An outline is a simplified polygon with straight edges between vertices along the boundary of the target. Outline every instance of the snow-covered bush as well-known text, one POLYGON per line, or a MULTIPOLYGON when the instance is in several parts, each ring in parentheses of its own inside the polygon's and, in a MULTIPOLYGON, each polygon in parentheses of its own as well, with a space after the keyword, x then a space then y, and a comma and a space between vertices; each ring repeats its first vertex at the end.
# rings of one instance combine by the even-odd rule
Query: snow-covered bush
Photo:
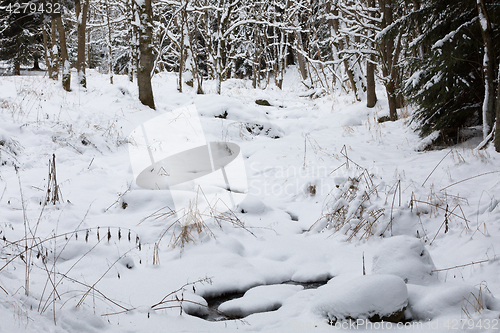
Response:
POLYGON ((358 168, 353 176, 349 176, 345 178, 339 178, 340 182, 332 193, 329 194, 329 199, 325 206, 323 216, 310 228, 313 230, 331 230, 334 232, 339 232, 347 236, 347 240, 358 239, 366 239, 374 234, 378 227, 377 223, 384 214, 385 209, 379 205, 374 203, 374 199, 378 199, 377 187, 373 182, 372 177, 366 169, 358 168))

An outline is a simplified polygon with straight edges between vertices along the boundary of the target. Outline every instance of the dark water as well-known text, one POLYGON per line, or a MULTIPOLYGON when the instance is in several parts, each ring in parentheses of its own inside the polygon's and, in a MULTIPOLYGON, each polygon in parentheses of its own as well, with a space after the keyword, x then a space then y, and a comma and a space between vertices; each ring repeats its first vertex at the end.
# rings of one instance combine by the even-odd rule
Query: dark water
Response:
MULTIPOLYGON (((220 305, 225 302, 231 300, 239 298, 243 296, 245 292, 237 291, 233 292, 227 292, 223 294, 217 296, 211 297, 204 297, 207 302, 209 314, 205 315, 192 314, 208 321, 220 321, 240 319, 244 317, 236 317, 225 314, 217 310, 220 305)), ((282 282, 281 284, 299 285, 304 287, 304 289, 315 289, 321 286, 326 284, 330 279, 329 277, 328 279, 316 281, 304 282, 291 281, 291 280, 282 282)), ((270 311, 273 311, 280 308, 278 307, 270 311)))

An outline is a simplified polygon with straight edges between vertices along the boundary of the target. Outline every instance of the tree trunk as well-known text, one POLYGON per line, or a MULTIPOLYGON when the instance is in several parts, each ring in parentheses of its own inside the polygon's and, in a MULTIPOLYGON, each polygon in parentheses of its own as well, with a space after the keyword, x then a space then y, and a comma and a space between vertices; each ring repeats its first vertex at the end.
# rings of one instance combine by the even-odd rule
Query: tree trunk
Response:
POLYGON ((188 44, 188 50, 190 53, 191 69, 193 77, 193 86, 195 79, 197 84, 197 94, 203 94, 202 83, 202 77, 198 69, 198 65, 197 61, 198 55, 198 48, 196 47, 197 39, 198 19, 194 23, 195 29, 191 32, 189 28, 188 20, 186 10, 184 13, 185 15, 184 20, 187 26, 188 44))
POLYGON ((252 69, 252 86, 255 90, 257 87, 257 75, 261 74, 257 72, 258 68, 258 60, 259 62, 258 51, 259 43, 258 36, 259 30, 255 28, 253 30, 254 48, 253 52, 254 52, 253 56, 252 69))
POLYGON ((222 36, 223 32, 221 31, 223 22, 222 21, 221 12, 217 10, 217 38, 216 36, 217 42, 217 51, 215 57, 216 92, 217 94, 221 95, 221 88, 223 77, 223 54, 222 36))
POLYGON ((49 78, 53 78, 52 66, 51 64, 52 54, 52 50, 49 48, 48 43, 48 38, 46 29, 44 23, 42 23, 42 32, 44 49, 44 53, 45 63, 46 65, 49 78))
POLYGON ((495 146, 495 150, 500 153, 500 66, 499 64, 498 77, 498 81, 496 103, 496 130, 494 135, 495 137, 494 142, 495 146))
POLYGON ((14 61, 14 75, 16 75, 20 76, 21 74, 20 69, 21 65, 20 60, 16 59, 14 61))
POLYGON ((153 36, 153 30, 152 9, 151 0, 146 0, 139 6, 136 2, 137 10, 136 24, 139 24, 138 33, 139 31, 139 64, 137 73, 137 77, 139 93, 139 99, 141 103, 155 110, 155 106, 151 81, 151 74, 154 66, 153 41, 152 34, 153 36))
POLYGON ((62 85, 64 90, 68 91, 72 90, 70 88, 71 80, 70 65, 67 50, 65 31, 62 20, 61 16, 57 16, 55 19, 57 24, 58 33, 59 33, 61 53, 62 73, 62 85))
POLYGON ((138 50, 137 41, 137 28, 135 24, 131 24, 134 22, 136 15, 136 11, 135 6, 133 0, 126 0, 127 7, 130 11, 130 18, 128 18, 129 31, 127 36, 128 40, 128 44, 130 51, 130 58, 128 64, 128 77, 130 82, 132 82, 136 76, 137 72, 136 71, 138 67, 137 54, 137 48, 138 50))
MULTIPOLYGON (((176 26, 180 34, 179 43, 179 67, 178 82, 177 89, 181 94, 183 91, 183 74, 185 67, 185 58, 186 58, 184 41, 185 39, 184 32, 185 34, 184 25, 184 21, 182 17, 180 20, 180 24, 179 24, 177 16, 174 20, 176 26)), ((185 6, 182 10, 181 11, 185 10, 185 6)))
POLYGON ((51 53, 50 51, 51 57, 52 75, 51 79, 58 81, 59 69, 59 56, 57 46, 57 33, 56 35, 57 28, 56 19, 52 19, 51 24, 51 53))
POLYGON ((110 16, 110 11, 108 2, 107 0, 105 1, 106 13, 107 26, 108 32, 107 30, 108 61, 108 68, 109 72, 110 84, 114 84, 113 83, 114 76, 113 67, 112 44, 110 16))
POLYGON ((299 65, 299 69, 303 80, 306 80, 308 77, 308 73, 306 68, 306 64, 304 58, 302 54, 303 50, 302 40, 300 32, 295 31, 294 35, 296 44, 296 49, 297 47, 296 53, 299 65))
MULTIPOLYGON (((349 63, 347 59, 342 53, 344 49, 344 43, 343 38, 340 34, 339 29, 339 18, 335 18, 330 20, 329 18, 330 32, 332 28, 335 36, 338 42, 335 45, 336 50, 333 50, 334 53, 341 56, 338 58, 342 59, 343 64, 345 72, 347 75, 350 84, 355 96, 356 100, 360 100, 358 94, 357 87, 352 70, 349 66, 349 63)), ((332 11, 333 17, 338 17, 339 13, 338 9, 335 7, 332 11)), ((330 6, 328 1, 328 6, 330 6)))
POLYGON ((39 63, 39 59, 40 61, 41 55, 39 53, 35 53, 33 56, 34 60, 34 64, 32 69, 35 70, 40 70, 39 63))
MULTIPOLYGON (((396 77, 395 79, 396 71, 395 64, 399 55, 398 52, 394 50, 394 42, 392 38, 387 38, 387 37, 382 40, 380 45, 382 62, 382 70, 384 78, 389 105, 389 117, 392 122, 398 119, 396 106, 397 106, 395 93, 396 87, 396 77)), ((393 23, 393 7, 392 0, 379 0, 379 6, 383 16, 381 27, 383 29, 387 27, 393 23)), ((396 42, 399 47, 400 42, 396 42)))
POLYGON ((86 61, 85 52, 85 34, 87 17, 88 9, 88 0, 83 0, 83 7, 80 0, 75 0, 75 7, 77 19, 77 40, 78 42, 77 47, 78 51, 76 64, 78 75, 78 82, 82 87, 86 88, 85 59, 86 61))
MULTIPOLYGON (((372 108, 376 105, 377 99, 376 93, 375 74, 375 55, 371 54, 366 61, 367 61, 366 65, 367 97, 367 107, 372 108)), ((375 8, 375 0, 368 0, 367 4, 369 8, 375 8)), ((370 29, 368 33, 369 38, 374 38, 375 34, 373 30, 370 29)), ((373 42, 369 42, 370 45, 373 51, 375 51, 375 45, 373 45, 373 42)), ((373 11, 371 17, 375 17, 375 13, 373 11)))
POLYGON ((375 57, 374 55, 370 55, 369 59, 367 59, 366 69, 367 71, 366 77, 367 85, 367 106, 368 108, 372 108, 376 105, 377 99, 376 93, 375 74, 375 67, 374 60, 375 62, 375 57))
POLYGON ((485 5, 485 0, 477 0, 477 5, 484 46, 483 69, 485 92, 482 109, 483 127, 483 139, 487 137, 493 125, 495 113, 495 97, 494 74, 495 67, 494 62, 495 57, 493 47, 491 23, 485 5))
MULTIPOLYGON (((304 57, 302 53, 303 51, 303 45, 302 38, 300 30, 300 24, 298 15, 297 11, 294 11, 294 15, 292 19, 294 28, 295 28, 293 33, 295 41, 296 48, 296 52, 295 52, 297 59, 301 76, 304 81, 308 78, 308 74, 304 57)), ((288 4, 290 8, 293 8, 295 4, 295 0, 290 0, 288 4)))

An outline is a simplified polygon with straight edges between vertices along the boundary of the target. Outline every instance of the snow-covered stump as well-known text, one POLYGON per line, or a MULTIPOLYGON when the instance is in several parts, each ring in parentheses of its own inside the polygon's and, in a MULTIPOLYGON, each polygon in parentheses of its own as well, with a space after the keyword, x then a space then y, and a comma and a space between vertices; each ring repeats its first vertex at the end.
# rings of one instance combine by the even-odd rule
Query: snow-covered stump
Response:
POLYGON ((374 322, 384 321, 391 322, 398 322, 402 319, 408 303, 408 292, 404 280, 397 276, 381 274, 379 275, 366 275, 352 280, 334 289, 330 289, 333 293, 324 295, 317 303, 315 309, 320 316, 327 319, 333 326, 337 321, 348 320, 368 320, 374 322))

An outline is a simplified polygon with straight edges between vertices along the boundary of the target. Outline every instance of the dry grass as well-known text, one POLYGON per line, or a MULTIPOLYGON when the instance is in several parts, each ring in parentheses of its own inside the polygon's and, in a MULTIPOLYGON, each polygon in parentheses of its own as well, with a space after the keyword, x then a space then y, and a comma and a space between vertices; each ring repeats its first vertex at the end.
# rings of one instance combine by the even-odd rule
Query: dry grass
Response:
POLYGON ((463 297, 462 299, 461 306, 462 314, 464 314, 468 319, 472 319, 472 314, 476 313, 480 314, 484 309, 484 301, 483 297, 485 292, 491 294, 491 292, 488 288, 485 282, 482 282, 479 286, 477 293, 471 292, 467 298, 463 297))
POLYGON ((159 247, 163 239, 168 235, 169 239, 168 246, 174 248, 178 247, 182 249, 189 243, 196 243, 201 237, 206 236, 216 239, 216 237, 209 224, 212 222, 214 225, 222 229, 224 224, 228 225, 235 228, 241 228, 253 235, 252 231, 248 228, 244 224, 227 205, 218 201, 211 205, 209 204, 203 211, 199 209, 198 199, 203 200, 208 203, 208 200, 200 188, 195 199, 189 202, 188 207, 175 211, 168 207, 164 207, 158 210, 141 220, 140 223, 150 220, 156 220, 165 221, 167 226, 160 234, 155 244, 153 258, 153 262, 158 264, 160 262, 159 253, 159 247), (223 212, 217 211, 215 207, 222 205, 227 209, 223 212))
POLYGON ((363 168, 351 160, 347 155, 347 148, 344 146, 340 153, 346 158, 346 162, 332 172, 334 172, 345 166, 346 170, 354 163, 355 175, 346 179, 342 184, 338 184, 335 192, 329 194, 330 199, 324 207, 322 216, 309 228, 309 231, 321 225, 321 231, 332 230, 334 234, 339 232, 347 236, 347 240, 358 239, 367 239, 374 234, 379 220, 385 214, 385 209, 372 204, 371 201, 373 197, 378 198, 378 186, 373 183, 372 177, 367 170, 363 168))

